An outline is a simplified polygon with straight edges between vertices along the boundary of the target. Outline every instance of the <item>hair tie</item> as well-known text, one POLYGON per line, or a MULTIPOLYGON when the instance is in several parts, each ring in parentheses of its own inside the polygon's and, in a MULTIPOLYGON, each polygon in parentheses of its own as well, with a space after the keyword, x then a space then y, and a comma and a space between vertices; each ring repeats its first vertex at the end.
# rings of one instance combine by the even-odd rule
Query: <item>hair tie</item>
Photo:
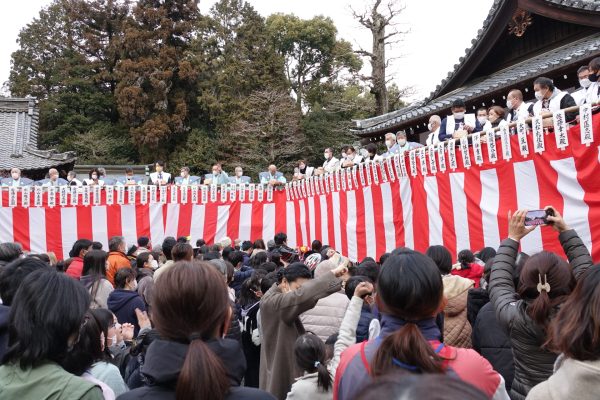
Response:
POLYGON ((202 335, 198 333, 193 333, 188 337, 188 341, 191 343, 196 340, 200 340, 202 339, 202 335))
POLYGON ((547 291, 545 292, 549 293, 551 289, 550 285, 547 280, 547 276, 548 275, 544 274, 544 283, 542 283, 542 277, 540 273, 539 276, 539 281, 537 287, 538 292, 540 293, 543 291, 547 291))
POLYGON ((318 368, 318 367, 321 363, 318 361, 317 360, 314 364, 314 367, 317 368, 318 368))

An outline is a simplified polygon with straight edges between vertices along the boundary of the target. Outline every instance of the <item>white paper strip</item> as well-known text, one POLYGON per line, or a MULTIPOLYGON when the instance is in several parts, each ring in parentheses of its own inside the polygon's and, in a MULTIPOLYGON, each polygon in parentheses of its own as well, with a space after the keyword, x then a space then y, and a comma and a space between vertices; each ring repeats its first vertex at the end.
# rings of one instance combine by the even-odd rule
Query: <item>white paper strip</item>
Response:
POLYGON ((267 200, 268 202, 272 202, 273 200, 273 196, 274 190, 273 186, 269 185, 267 188, 267 200))
POLYGON ((428 175, 427 163, 426 156, 426 151, 425 147, 420 147, 418 150, 418 154, 421 173, 424 176, 428 175))
POLYGON ((249 190, 248 197, 250 202, 253 202, 255 199, 255 188, 256 188, 255 184, 249 184, 248 187, 248 192, 249 190))
POLYGON ((214 203, 215 202, 217 201, 217 185, 215 184, 211 184, 210 187, 210 201, 214 203))
POLYGON ((370 186, 372 182, 372 171, 370 167, 369 163, 365 163, 365 170, 367 185, 369 185, 370 186))
POLYGON ((10 186, 12 187, 9 187, 9 203, 8 201, 9 207, 13 208, 17 206, 18 190, 19 188, 10 186))
MULTIPOLYGON (((222 184, 219 186, 220 192, 220 201, 223 203, 227 202, 228 193, 227 190, 227 184, 222 184)), ((261 199, 260 201, 262 201, 261 199)))
POLYGON ((92 186, 93 205, 96 206, 100 205, 101 203, 101 188, 99 185, 96 185, 92 186))
POLYGON ((191 193, 190 195, 191 199, 191 203, 194 205, 198 203, 199 199, 198 190, 199 192, 199 186, 197 185, 192 185, 191 188, 191 193))
POLYGON ((34 189, 34 206, 37 207, 42 207, 43 205, 43 188, 40 186, 35 186, 34 189))
POLYGON ((510 134, 508 126, 505 125, 500 128, 500 132, 501 140, 502 147, 503 159, 509 161, 512 157, 512 153, 510 139, 510 134))
POLYGON ((545 151, 545 146, 544 131, 542 117, 540 116, 535 116, 532 120, 532 127, 534 143, 534 152, 539 153, 545 151))
POLYGON ((329 194, 331 191, 330 182, 331 174, 328 179, 326 176, 325 181, 325 189, 327 194, 329 194))
POLYGON ((431 172, 434 176, 437 172, 436 157, 436 151, 434 146, 428 146, 427 149, 429 164, 429 168, 431 172))
POLYGON ((161 204, 166 204, 167 200, 167 186, 162 185, 158 188, 159 192, 159 198, 158 202, 161 204))
POLYGON ((469 147, 468 138, 467 136, 464 136, 459 139, 460 144, 460 148, 463 164, 464 167, 468 169, 471 167, 471 159, 469 151, 469 147))
POLYGON ((148 201, 151 205, 152 204, 156 203, 157 191, 157 186, 155 185, 150 185, 148 186, 149 190, 149 197, 148 201))
POLYGON ((527 138, 527 125, 523 119, 519 119, 517 122, 517 131, 519 144, 520 154, 524 157, 528 156, 529 152, 527 138))
POLYGON ((381 173, 381 179, 384 183, 388 182, 388 180, 385 163, 383 161, 375 163, 379 166, 381 173))
POLYGON ((377 167, 377 163, 371 162, 368 164, 370 165, 370 169, 372 174, 373 181, 377 186, 379 183, 379 173, 377 167))
POLYGON ((135 205, 136 199, 136 187, 135 185, 131 185, 127 187, 128 197, 128 204, 133 205, 135 205))
POLYGON ((354 185, 357 189, 359 187, 358 178, 358 169, 356 165, 353 168, 352 173, 352 177, 354 185))
POLYGON ((91 202, 91 190, 90 186, 84 185, 86 186, 83 186, 82 205, 85 206, 89 206, 91 202))
POLYGON ((339 178, 341 179, 341 188, 344 192, 346 189, 346 168, 343 168, 340 172, 339 178))
POLYGON ((339 191, 340 191, 341 187, 341 171, 339 170, 338 169, 335 173, 336 190, 339 191))
POLYGON ((556 141, 557 147, 563 151, 568 145, 568 141, 567 126, 565 119, 565 114, 564 110, 560 110, 553 113, 554 126, 554 130, 556 141))
POLYGON ((187 185, 184 185, 180 186, 180 195, 181 203, 183 204, 187 204, 188 202, 188 196, 189 190, 188 192, 189 186, 187 185))
MULTIPOLYGON (((112 186, 107 186, 105 187, 106 203, 108 205, 113 205, 114 203, 114 186, 110 185, 112 186)), ((72 194, 73 196, 73 191, 72 194)))
MULTIPOLYGON (((22 207, 27 208, 31 207, 30 206, 31 188, 30 186, 25 186, 21 188, 21 201, 22 207)), ((2 195, 0 191, 0 193, 0 198, 2 195)))
POLYGON ((177 204, 178 202, 178 187, 174 185, 171 185, 169 189, 170 189, 170 191, 169 202, 172 204, 177 204))
POLYGON ((411 173, 411 176, 415 177, 417 174, 416 156, 416 152, 414 151, 409 151, 409 161, 411 173))
POLYGON ((208 203, 208 193, 209 189, 207 185, 203 185, 200 187, 201 191, 201 203, 204 204, 208 203))
POLYGON ((452 171, 457 170, 456 147, 455 139, 450 139, 448 142, 448 156, 449 166, 452 171))
POLYGON ((139 185, 140 198, 140 202, 142 205, 146 205, 148 202, 148 186, 143 184, 144 185, 139 185))
POLYGON ((589 146, 594 141, 593 136, 594 138, 592 123, 592 114, 591 105, 585 104, 580 107, 580 123, 581 143, 589 146))
POLYGON ((498 159, 496 141, 495 133, 493 130, 489 130, 486 134, 486 139, 488 151, 488 158, 490 162, 490 163, 495 164, 498 159))
POLYGON ((439 165, 439 169, 442 173, 446 171, 446 151, 444 142, 442 142, 438 144, 437 148, 437 152, 439 165))
MULTIPOLYGON (((57 188, 54 186, 50 186, 48 189, 47 196, 48 194, 48 206, 51 208, 55 207, 56 203, 56 196, 57 188)), ((98 199, 99 201, 99 197, 98 195, 98 199)))
POLYGON ((472 138, 473 150, 475 162, 475 164, 479 165, 479 166, 483 164, 484 160, 483 159, 482 147, 481 142, 481 134, 482 133, 478 132, 474 134, 473 133, 472 138))
POLYGON ((245 202, 246 192, 246 186, 245 184, 241 184, 239 188, 239 200, 243 202, 244 200, 245 202))
POLYGON ((64 185, 59 187, 59 204, 62 208, 63 207, 67 206, 68 202, 68 197, 69 187, 64 185))

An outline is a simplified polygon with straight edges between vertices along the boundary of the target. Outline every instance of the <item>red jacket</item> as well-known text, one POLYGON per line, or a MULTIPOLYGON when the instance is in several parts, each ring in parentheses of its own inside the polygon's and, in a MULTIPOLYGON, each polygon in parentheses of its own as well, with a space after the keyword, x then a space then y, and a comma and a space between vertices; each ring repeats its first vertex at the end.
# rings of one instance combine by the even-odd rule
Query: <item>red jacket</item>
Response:
POLYGON ((83 265, 83 258, 78 256, 73 258, 69 266, 66 271, 66 274, 78 280, 80 279, 82 275, 83 265))
POLYGON ((482 266, 476 263, 470 263, 469 268, 463 269, 453 269, 451 272, 452 275, 455 275, 472 280, 476 286, 473 287, 478 288, 480 285, 480 281, 483 275, 484 269, 482 266))

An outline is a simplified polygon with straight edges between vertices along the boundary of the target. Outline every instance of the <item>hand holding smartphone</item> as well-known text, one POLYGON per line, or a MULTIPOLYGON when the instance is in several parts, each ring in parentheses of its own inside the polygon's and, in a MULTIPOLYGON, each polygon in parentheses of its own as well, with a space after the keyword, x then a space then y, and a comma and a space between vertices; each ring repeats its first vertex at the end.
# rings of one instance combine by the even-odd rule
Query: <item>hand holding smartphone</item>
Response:
POLYGON ((555 216, 554 208, 548 207, 546 209, 540 210, 532 210, 527 212, 525 218, 524 225, 527 226, 553 225, 553 222, 547 219, 548 216, 555 216))

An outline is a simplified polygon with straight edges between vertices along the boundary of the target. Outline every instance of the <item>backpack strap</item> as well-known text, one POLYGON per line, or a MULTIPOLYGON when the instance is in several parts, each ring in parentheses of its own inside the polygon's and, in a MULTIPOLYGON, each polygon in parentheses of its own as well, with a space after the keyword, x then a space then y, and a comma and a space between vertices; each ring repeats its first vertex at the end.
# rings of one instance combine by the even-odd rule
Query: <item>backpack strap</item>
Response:
POLYGON ((367 372, 367 375, 370 375, 371 371, 369 362, 366 356, 365 348, 368 341, 365 341, 361 343, 360 350, 360 354, 362 362, 367 372))

